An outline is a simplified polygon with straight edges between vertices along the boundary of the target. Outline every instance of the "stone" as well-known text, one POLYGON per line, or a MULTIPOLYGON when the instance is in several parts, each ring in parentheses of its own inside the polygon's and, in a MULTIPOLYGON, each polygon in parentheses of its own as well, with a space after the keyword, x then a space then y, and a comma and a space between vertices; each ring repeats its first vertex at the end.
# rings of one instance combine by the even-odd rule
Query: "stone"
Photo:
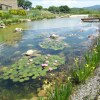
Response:
POLYGON ((22 28, 15 28, 15 32, 22 32, 22 28))
POLYGON ((58 35, 53 34, 49 37, 53 39, 58 38, 58 35))
POLYGON ((29 56, 33 55, 34 51, 33 50, 29 50, 24 54, 28 56, 29 56))

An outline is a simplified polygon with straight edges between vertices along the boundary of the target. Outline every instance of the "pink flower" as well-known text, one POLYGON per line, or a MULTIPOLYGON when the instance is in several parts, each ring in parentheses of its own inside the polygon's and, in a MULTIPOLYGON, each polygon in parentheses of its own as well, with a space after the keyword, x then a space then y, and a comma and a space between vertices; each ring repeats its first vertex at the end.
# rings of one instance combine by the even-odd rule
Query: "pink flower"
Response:
POLYGON ((47 67, 49 65, 47 64, 42 64, 42 67, 47 67))
POLYGON ((49 69, 49 71, 52 71, 53 70, 50 66, 49 69))

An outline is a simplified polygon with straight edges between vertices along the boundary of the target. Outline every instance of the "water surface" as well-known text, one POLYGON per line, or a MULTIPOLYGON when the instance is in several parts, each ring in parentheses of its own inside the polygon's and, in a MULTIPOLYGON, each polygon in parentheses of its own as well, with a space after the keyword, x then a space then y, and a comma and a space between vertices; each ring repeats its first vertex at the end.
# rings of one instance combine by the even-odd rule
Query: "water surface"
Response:
POLYGON ((45 54, 49 53, 50 54, 58 54, 62 53, 66 56, 68 57, 70 55, 66 55, 73 52, 72 51, 76 50, 75 52, 78 57, 81 53, 85 52, 88 47, 89 47, 90 43, 91 40, 87 37, 92 34, 96 34, 98 28, 98 24, 96 23, 85 23, 81 22, 80 18, 59 18, 55 19, 43 20, 31 22, 18 24, 5 27, 7 28, 5 29, 0 29, 0 66, 7 66, 13 63, 23 55, 27 50, 32 49, 33 49, 41 51, 41 53, 45 54), (54 34, 52 33, 59 35, 59 38, 60 36, 62 40, 70 46, 69 48, 65 48, 64 50, 56 51, 55 50, 43 49, 39 47, 39 42, 41 42, 45 39, 43 38, 47 38, 51 35, 49 34, 54 34), (14 30, 16 27, 20 27, 24 29, 22 32, 23 33, 15 33, 14 30))

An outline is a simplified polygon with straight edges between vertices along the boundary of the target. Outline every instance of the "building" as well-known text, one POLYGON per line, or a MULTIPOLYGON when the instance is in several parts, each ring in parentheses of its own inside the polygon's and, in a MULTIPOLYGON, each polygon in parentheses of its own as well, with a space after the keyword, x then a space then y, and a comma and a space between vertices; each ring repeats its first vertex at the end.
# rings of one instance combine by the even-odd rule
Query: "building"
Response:
POLYGON ((0 9, 3 10, 16 9, 18 8, 17 1, 18 0, 0 0, 0 9))

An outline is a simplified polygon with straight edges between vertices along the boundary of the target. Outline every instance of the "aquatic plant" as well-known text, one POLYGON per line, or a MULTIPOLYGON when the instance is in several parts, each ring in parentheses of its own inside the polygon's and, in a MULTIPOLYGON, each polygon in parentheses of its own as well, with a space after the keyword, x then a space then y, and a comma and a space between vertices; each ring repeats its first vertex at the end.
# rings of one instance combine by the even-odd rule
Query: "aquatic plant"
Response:
POLYGON ((94 70, 98 65, 100 61, 100 39, 98 40, 97 38, 97 43, 96 44, 91 51, 90 51, 86 53, 84 59, 85 57, 85 63, 83 63, 79 64, 79 60, 77 59, 75 59, 75 64, 76 68, 77 69, 73 70, 72 75, 72 81, 73 79, 74 83, 78 83, 77 84, 82 82, 86 82, 85 81, 94 70))
POLYGON ((30 61, 30 59, 29 57, 23 56, 25 57, 23 57, 10 67, 9 68, 5 67, 4 67, 0 73, 1 73, 1 77, 0 78, 4 79, 5 80, 9 79, 15 82, 22 82, 26 81, 30 79, 36 79, 37 77, 44 76, 47 74, 45 73, 52 71, 50 70, 52 67, 52 70, 57 69, 58 66, 64 64, 65 62, 65 61, 64 57, 62 57, 55 55, 42 55, 37 57, 31 58, 31 59, 34 59, 30 61), (44 66, 45 65, 47 66, 44 66))
POLYGON ((49 96, 47 100, 68 100, 70 95, 71 95, 72 91, 72 84, 69 80, 66 84, 62 84, 58 85, 58 83, 56 83, 54 89, 50 91, 50 92, 49 96))
POLYGON ((39 46, 42 48, 49 49, 58 50, 62 50, 66 47, 69 47, 69 45, 64 42, 64 41, 52 39, 48 39, 44 40, 44 41, 39 43, 39 46))

